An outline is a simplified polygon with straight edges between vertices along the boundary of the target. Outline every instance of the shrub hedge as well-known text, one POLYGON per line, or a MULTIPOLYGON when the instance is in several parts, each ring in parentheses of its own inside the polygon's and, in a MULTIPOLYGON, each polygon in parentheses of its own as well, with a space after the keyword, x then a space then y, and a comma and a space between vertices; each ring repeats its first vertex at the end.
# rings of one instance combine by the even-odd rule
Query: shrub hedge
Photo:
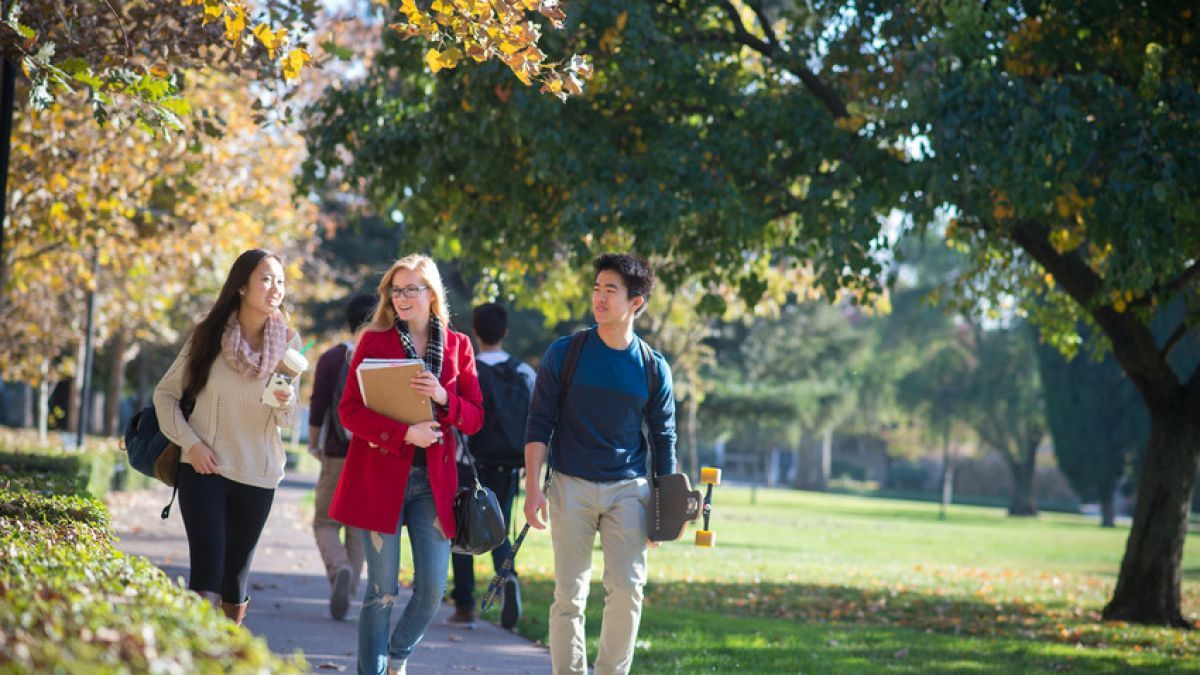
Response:
POLYGON ((57 455, 0 452, 0 672, 72 673, 87 672, 112 673, 137 672, 185 673, 254 672, 305 672, 303 659, 284 660, 270 653, 265 642, 225 619, 218 611, 192 593, 173 584, 164 573, 144 558, 128 556, 115 548, 108 514, 102 503, 86 492, 105 464, 85 455, 57 455))

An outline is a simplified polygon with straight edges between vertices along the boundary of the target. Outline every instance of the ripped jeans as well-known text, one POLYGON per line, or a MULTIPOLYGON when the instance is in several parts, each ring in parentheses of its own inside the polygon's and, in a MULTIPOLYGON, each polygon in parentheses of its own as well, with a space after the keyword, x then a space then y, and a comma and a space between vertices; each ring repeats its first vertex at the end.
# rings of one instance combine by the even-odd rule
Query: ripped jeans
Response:
POLYGON ((429 626, 445 591, 450 555, 450 543, 436 523, 437 516, 426 467, 413 467, 409 476, 397 532, 392 534, 363 531, 364 552, 368 570, 367 583, 359 623, 358 656, 358 673, 365 675, 386 673, 390 660, 393 668, 406 660, 429 626), (397 594, 400 560, 400 525, 407 527, 413 560, 413 592, 389 640, 388 631, 390 618, 397 594))

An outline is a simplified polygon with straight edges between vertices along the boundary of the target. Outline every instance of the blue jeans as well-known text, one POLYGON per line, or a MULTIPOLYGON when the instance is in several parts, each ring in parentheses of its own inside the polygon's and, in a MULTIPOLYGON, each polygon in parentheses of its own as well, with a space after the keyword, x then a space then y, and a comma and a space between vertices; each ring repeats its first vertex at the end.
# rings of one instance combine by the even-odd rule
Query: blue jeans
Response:
POLYGON ((358 671, 362 675, 386 673, 390 657, 393 668, 405 661, 422 638, 432 620, 445 591, 450 554, 450 543, 437 523, 437 516, 426 467, 413 467, 409 476, 397 532, 391 534, 363 531, 364 549, 368 573, 359 624, 358 671), (397 596, 400 559, 399 525, 407 526, 414 566, 412 594, 389 640, 388 631, 391 614, 397 596))

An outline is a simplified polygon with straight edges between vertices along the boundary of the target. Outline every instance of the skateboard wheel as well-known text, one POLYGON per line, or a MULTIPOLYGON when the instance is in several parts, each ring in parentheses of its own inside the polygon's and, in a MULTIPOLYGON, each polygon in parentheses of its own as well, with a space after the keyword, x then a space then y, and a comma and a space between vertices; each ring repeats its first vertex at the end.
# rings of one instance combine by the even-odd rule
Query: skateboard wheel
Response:
POLYGON ((722 471, 720 468, 710 467, 702 467, 700 477, 700 482, 703 483, 715 485, 720 485, 721 481, 722 471))
POLYGON ((713 548, 715 545, 715 535, 713 531, 703 530, 697 530, 695 538, 695 546, 702 547, 713 548))

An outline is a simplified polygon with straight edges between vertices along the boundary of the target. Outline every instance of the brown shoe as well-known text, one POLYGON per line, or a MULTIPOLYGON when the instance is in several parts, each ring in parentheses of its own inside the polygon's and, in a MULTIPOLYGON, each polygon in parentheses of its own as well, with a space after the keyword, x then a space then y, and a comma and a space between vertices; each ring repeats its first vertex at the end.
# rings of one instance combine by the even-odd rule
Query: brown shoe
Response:
POLYGON ((238 625, 242 625, 247 612, 249 601, 248 597, 241 603, 231 603, 221 600, 221 608, 228 619, 234 622, 238 625))
POLYGON ((336 620, 343 620, 350 606, 351 598, 352 573, 350 567, 342 566, 336 572, 333 580, 329 605, 329 610, 332 618, 336 620))
POLYGON ((473 609, 465 608, 456 608, 452 615, 446 620, 449 624, 462 626, 464 627, 473 628, 476 622, 477 617, 473 609))

